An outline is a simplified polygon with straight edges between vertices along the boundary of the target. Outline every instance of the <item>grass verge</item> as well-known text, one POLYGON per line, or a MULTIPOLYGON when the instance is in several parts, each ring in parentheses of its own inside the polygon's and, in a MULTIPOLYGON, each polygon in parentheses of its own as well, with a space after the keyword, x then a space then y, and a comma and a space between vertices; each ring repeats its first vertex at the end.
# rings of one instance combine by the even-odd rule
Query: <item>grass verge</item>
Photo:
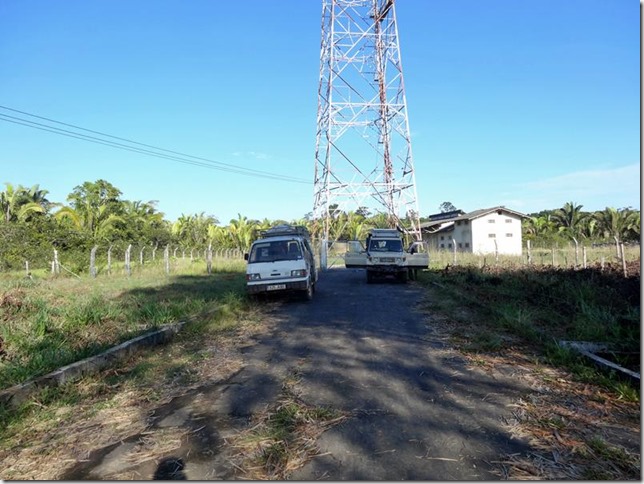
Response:
POLYGON ((640 389, 614 374, 601 372, 571 351, 558 345, 558 340, 581 340, 610 343, 623 354, 636 353, 639 357, 640 345, 640 285, 638 272, 626 278, 618 271, 541 269, 482 267, 449 267, 426 272, 419 276, 419 283, 432 288, 426 308, 434 315, 431 319, 435 325, 442 324, 451 341, 477 370, 493 373, 510 371, 511 377, 526 381, 532 390, 517 402, 507 423, 512 433, 528 440, 534 451, 526 455, 513 455, 496 462, 502 470, 501 475, 509 479, 579 479, 622 480, 641 479, 640 389))
POLYGON ((79 279, 62 278, 34 280, 22 279, 2 282, 0 286, 0 390, 47 373, 65 365, 96 354, 112 346, 154 329, 160 325, 181 320, 195 320, 219 308, 224 309, 244 299, 243 260, 235 264, 223 260, 219 266, 215 265, 213 274, 207 275, 196 271, 188 263, 168 277, 159 267, 151 267, 129 278, 121 276, 79 279))

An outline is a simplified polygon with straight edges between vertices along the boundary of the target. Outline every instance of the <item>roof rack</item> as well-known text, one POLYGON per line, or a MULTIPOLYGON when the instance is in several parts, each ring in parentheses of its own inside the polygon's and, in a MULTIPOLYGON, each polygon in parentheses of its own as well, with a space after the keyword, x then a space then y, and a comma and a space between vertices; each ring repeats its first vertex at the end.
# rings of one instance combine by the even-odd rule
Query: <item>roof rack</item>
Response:
POLYGON ((284 236, 293 235, 302 236, 310 239, 310 234, 306 227, 297 225, 281 224, 268 229, 261 232, 261 237, 265 238, 268 237, 284 236))

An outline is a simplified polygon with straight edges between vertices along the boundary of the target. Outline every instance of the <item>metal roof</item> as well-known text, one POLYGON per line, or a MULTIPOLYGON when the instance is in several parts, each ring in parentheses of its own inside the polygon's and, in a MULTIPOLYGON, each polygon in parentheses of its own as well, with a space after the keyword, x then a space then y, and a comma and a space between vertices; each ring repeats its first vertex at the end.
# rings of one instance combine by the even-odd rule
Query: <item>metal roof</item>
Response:
POLYGON ((497 206, 491 208, 475 210, 467 213, 449 218, 437 220, 431 220, 420 224, 421 229, 430 229, 434 227, 441 227, 441 228, 434 231, 428 230, 426 231, 434 233, 444 229, 440 225, 447 224, 452 224, 456 221, 467 220, 472 220, 496 211, 499 211, 522 218, 527 218, 527 215, 521 213, 507 208, 503 206, 497 206))

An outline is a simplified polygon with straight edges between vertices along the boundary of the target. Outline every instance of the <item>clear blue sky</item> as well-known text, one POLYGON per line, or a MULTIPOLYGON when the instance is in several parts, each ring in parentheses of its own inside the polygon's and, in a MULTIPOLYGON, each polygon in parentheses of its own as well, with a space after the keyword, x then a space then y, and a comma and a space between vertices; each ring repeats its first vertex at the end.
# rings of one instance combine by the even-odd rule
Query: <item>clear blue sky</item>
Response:
MULTIPOLYGON (((206 212, 226 223, 239 213, 250 218, 295 219, 311 211, 319 63, 321 4, 320 0, 243 1, 179 0, 3 0, 0 4, 0 105, 145 143, 227 163, 311 180, 310 184, 264 180, 159 159, 68 138, 0 121, 0 181, 48 189, 52 201, 63 202, 76 185, 102 178, 114 184, 130 200, 159 200, 158 208, 172 221, 182 214, 206 212)), ((500 204, 525 213, 559 207, 571 200, 589 210, 640 205, 640 3, 633 0, 398 0, 396 6, 421 215, 436 213, 441 202, 448 201, 467 211, 500 204)))

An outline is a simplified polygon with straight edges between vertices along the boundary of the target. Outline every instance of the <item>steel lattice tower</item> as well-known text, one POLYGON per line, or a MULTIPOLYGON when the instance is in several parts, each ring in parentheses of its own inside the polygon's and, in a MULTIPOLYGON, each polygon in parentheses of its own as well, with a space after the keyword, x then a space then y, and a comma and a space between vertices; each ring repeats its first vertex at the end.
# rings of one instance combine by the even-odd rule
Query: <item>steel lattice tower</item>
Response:
POLYGON ((329 241, 330 206, 337 205, 337 210, 348 211, 364 206, 373 211, 387 214, 390 227, 398 226, 420 241, 419 215, 402 68, 395 13, 394 0, 322 0, 323 2, 314 191, 314 219, 324 224, 323 238, 329 241), (401 219, 409 217, 412 226, 402 227, 401 219))

